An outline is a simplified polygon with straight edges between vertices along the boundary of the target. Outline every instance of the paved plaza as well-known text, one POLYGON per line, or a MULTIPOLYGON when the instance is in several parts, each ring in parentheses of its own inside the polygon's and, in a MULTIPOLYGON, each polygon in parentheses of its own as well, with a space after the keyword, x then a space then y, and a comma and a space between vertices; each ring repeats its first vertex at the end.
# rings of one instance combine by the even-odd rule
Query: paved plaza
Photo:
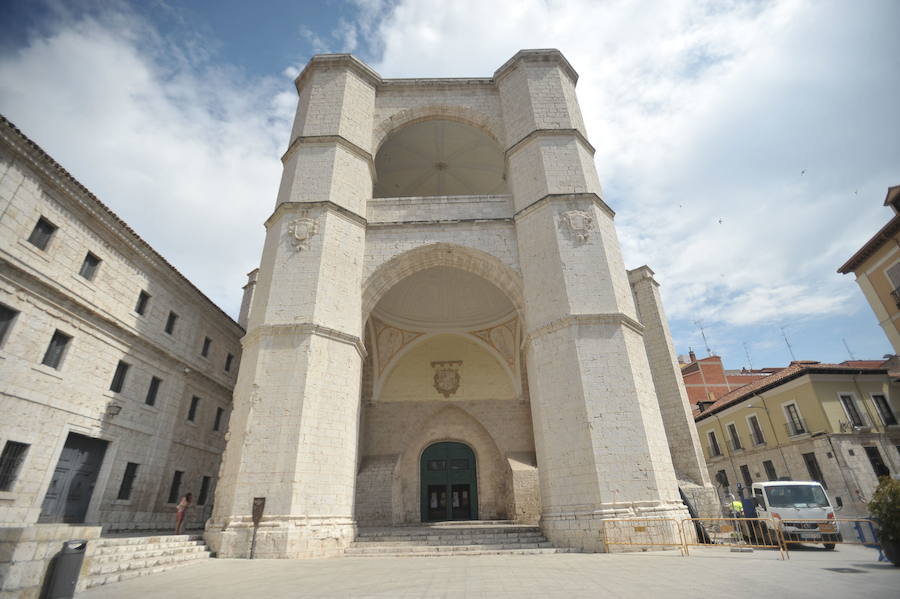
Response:
POLYGON ((726 550, 702 549, 683 559, 676 551, 635 554, 578 554, 417 558, 350 558, 294 560, 241 560, 215 559, 165 572, 80 592, 78 599, 234 598, 273 599, 285 597, 367 597, 402 598, 435 597, 504 598, 541 597, 593 597, 634 598, 646 597, 813 598, 834 597, 897 598, 900 587, 900 569, 876 560, 876 550, 856 546, 841 546, 834 552, 812 549, 792 551, 790 561, 780 561, 775 552, 731 553, 726 550))

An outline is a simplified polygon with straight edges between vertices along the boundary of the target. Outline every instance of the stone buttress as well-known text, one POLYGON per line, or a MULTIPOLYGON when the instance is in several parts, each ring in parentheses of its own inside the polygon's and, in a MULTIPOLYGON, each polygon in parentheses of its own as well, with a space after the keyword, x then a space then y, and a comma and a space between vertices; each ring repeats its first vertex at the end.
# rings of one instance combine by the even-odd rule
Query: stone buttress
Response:
POLYGON ((365 65, 348 56, 316 56, 296 79, 300 99, 289 148, 283 158, 284 169, 275 211, 266 222, 267 233, 246 334, 229 439, 207 537, 213 550, 223 557, 241 557, 249 554, 252 528, 251 509, 254 497, 266 497, 265 513, 257 534, 255 556, 291 558, 338 554, 354 538, 353 503, 356 477, 361 366, 363 355, 360 288, 365 240, 365 206, 372 188, 370 144, 376 77, 365 65))

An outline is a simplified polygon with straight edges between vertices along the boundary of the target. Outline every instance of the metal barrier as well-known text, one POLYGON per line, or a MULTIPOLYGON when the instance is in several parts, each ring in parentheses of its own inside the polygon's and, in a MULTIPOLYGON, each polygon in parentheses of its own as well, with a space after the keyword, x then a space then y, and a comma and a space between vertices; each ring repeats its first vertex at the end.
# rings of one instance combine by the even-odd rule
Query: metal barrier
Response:
POLYGON ((685 546, 683 532, 677 520, 666 518, 635 518, 633 519, 613 519, 603 520, 601 530, 603 543, 607 546, 607 552, 611 545, 643 547, 675 547, 679 549, 681 555, 685 556, 685 546))
POLYGON ((685 540, 684 554, 689 555, 688 547, 693 546, 707 547, 714 546, 725 546, 737 548, 761 548, 778 550, 780 559, 785 559, 786 552, 781 540, 780 533, 774 521, 762 518, 689 518, 681 521, 682 531, 682 536, 685 540), (703 538, 698 538, 696 542, 688 542, 688 532, 683 528, 689 524, 693 528, 702 527, 708 536, 709 542, 702 542, 703 538))
POLYGON ((879 543, 875 523, 868 519, 805 519, 791 518, 782 520, 779 527, 782 541, 787 551, 789 545, 820 543, 825 545, 826 549, 831 549, 837 544, 845 544, 864 545, 878 547, 879 543))

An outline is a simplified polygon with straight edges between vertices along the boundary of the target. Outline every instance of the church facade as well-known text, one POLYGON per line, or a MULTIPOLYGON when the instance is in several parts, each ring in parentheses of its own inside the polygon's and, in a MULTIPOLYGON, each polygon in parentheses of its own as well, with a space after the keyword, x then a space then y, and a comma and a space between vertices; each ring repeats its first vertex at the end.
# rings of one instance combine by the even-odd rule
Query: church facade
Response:
POLYGON ((298 106, 275 208, 269 219, 260 266, 247 285, 241 320, 246 329, 227 442, 206 539, 222 557, 247 556, 254 537, 256 557, 307 557, 340 554, 361 528, 453 520, 502 520, 539 523, 547 538, 558 546, 602 552, 601 522, 609 518, 687 518, 678 487, 711 512, 716 507, 653 273, 647 266, 627 272, 620 253, 611 210, 604 201, 575 91, 577 73, 557 50, 521 50, 489 78, 443 79, 385 79, 351 55, 316 55, 297 78, 298 106), (254 535, 253 504, 265 500, 254 535))

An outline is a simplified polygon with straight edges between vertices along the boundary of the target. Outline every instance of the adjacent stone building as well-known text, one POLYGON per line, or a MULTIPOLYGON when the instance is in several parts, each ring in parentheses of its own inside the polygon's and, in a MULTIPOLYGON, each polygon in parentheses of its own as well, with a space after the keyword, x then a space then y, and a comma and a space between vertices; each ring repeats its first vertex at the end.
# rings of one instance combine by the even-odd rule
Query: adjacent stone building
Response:
POLYGON ((890 206, 893 212, 893 217, 845 263, 837 271, 842 274, 855 273, 856 281, 866 298, 891 345, 895 354, 900 354, 900 185, 889 188, 884 201, 884 206, 890 206))
POLYGON ((729 495, 738 496, 737 485, 748 488, 755 482, 775 480, 785 477, 795 480, 817 480, 825 486, 830 496, 844 505, 841 517, 864 517, 868 514, 867 505, 881 475, 900 475, 900 406, 897 401, 900 386, 889 373, 887 361, 849 361, 838 364, 798 361, 765 378, 754 381, 723 396, 695 417, 710 474, 724 500, 729 495))
POLYGON ((237 374, 243 330, 63 168, 5 119, 0 118, 0 452, 0 577, 4 589, 38 589, 46 561, 65 539, 97 537, 101 531, 167 529, 174 525, 174 504, 185 492, 193 492, 196 502, 186 526, 200 529, 210 510, 231 409, 231 394, 237 374))
POLYGON ((686 518, 678 480, 702 503, 713 496, 655 282, 648 268, 625 272, 609 207, 604 201, 575 91, 577 74, 557 50, 521 51, 487 79, 384 79, 350 54, 315 56, 296 80, 299 102, 275 208, 270 218, 261 262, 245 289, 246 333, 230 431, 207 540, 221 556, 247 556, 253 534, 251 511, 255 498, 266 502, 255 539, 258 557, 297 557, 339 554, 355 538, 357 527, 451 520, 539 521, 545 535, 559 546, 603 551, 602 521, 622 517, 686 518))

